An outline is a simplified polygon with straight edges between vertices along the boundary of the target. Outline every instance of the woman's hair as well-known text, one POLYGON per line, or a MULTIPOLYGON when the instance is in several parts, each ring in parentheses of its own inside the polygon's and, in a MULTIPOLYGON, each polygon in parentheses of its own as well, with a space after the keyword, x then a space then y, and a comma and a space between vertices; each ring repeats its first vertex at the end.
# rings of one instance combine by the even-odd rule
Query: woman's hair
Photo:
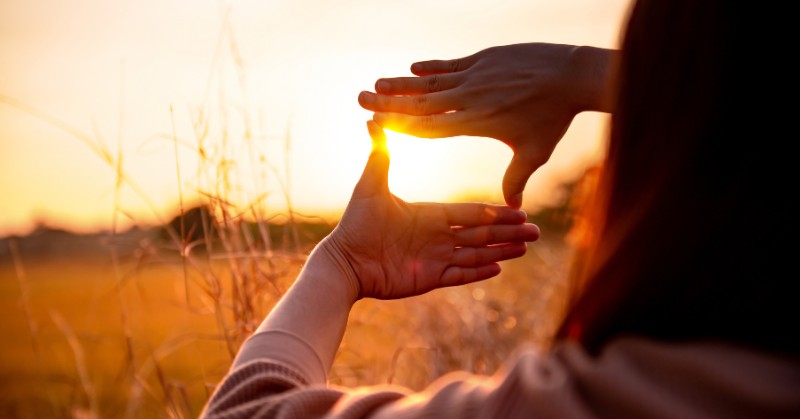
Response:
POLYGON ((593 227, 584 251, 577 254, 584 259, 574 270, 573 277, 582 286, 560 329, 559 336, 577 340, 596 353, 606 341, 620 334, 635 334, 668 341, 703 339, 724 340, 772 350, 800 354, 800 342, 788 328, 796 328, 795 296, 790 292, 794 278, 791 241, 798 236, 794 212, 790 203, 785 148, 774 148, 782 139, 780 113, 769 107, 777 81, 769 79, 763 53, 746 48, 763 35, 752 33, 746 6, 737 1, 639 0, 630 11, 616 74, 615 105, 607 151, 596 196, 586 210, 593 227))

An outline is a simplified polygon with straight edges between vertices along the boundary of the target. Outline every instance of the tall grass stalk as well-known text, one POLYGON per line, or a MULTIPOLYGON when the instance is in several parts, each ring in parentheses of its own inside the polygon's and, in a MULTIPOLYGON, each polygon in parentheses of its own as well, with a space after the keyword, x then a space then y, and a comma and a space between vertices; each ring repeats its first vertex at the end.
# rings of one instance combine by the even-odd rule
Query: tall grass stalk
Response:
POLYGON ((14 265, 16 276, 20 290, 20 301, 25 317, 30 335, 31 343, 31 348, 37 365, 40 370, 40 376, 43 377, 41 358, 38 335, 38 325, 32 314, 30 303, 30 291, 27 280, 23 262, 16 239, 9 240, 9 250, 14 265))
MULTIPOLYGON (((114 172, 114 197, 109 242, 114 279, 113 292, 118 303, 121 328, 112 338, 122 341, 122 408, 106 401, 87 364, 87 350, 74 328, 60 312, 51 309, 50 315, 72 350, 81 391, 88 405, 72 406, 73 413, 97 417, 147 418, 156 408, 158 416, 173 418, 195 417, 205 400, 190 390, 199 383, 206 399, 217 384, 245 339, 254 331, 275 302, 281 297, 305 261, 306 252, 314 243, 303 242, 298 225, 305 217, 293 208, 291 167, 292 129, 290 120, 278 136, 284 159, 265 152, 264 143, 273 139, 257 130, 247 96, 246 64, 225 9, 214 57, 200 103, 189 109, 189 124, 184 127, 177 123, 173 104, 169 106, 171 133, 161 136, 174 155, 177 190, 177 219, 159 207, 125 170, 123 151, 124 105, 121 83, 119 126, 115 153, 97 132, 93 138, 52 115, 14 99, 0 95, 0 101, 65 132, 90 149, 114 172), (130 281, 147 274, 149 266, 168 267, 176 282, 176 305, 191 315, 210 319, 211 327, 200 331, 178 324, 163 340, 136 329, 137 306, 131 299, 130 281), (167 238, 148 238, 146 255, 133 265, 121 245, 120 214, 125 214, 120 198, 124 187, 130 188, 147 206, 167 238), (190 372, 173 370, 170 361, 207 343, 221 364, 193 364, 190 372), (265 202, 272 192, 284 201, 285 207, 268 209, 265 202), (237 79, 234 89, 226 85, 226 64, 231 65, 237 79), (195 173, 180 164, 188 155, 197 159, 195 173), (231 104, 233 94, 239 92, 239 103, 231 104), (255 187, 249 191, 242 185, 249 181, 255 187)), ((527 259, 506 264, 503 276, 480 284, 443 290, 403 302, 359 302, 351 316, 348 331, 331 372, 331 382, 352 385, 391 383, 418 389, 450 370, 465 370, 484 374, 493 372, 522 341, 542 342, 553 329, 551 304, 543 299, 560 294, 564 255, 536 249, 568 249, 557 242, 531 246, 527 259), (555 281, 536 280, 552 276, 555 281)), ((39 328, 30 306, 29 290, 21 255, 15 241, 9 242, 35 359, 39 362, 48 353, 39 343, 39 328)), ((166 324, 173 319, 157 318, 166 324)))
MULTIPOLYGON (((85 395, 88 401, 88 411, 82 410, 78 410, 85 414, 87 418, 92 419, 99 418, 99 406, 95 389, 89 375, 82 344, 68 323, 58 311, 54 310, 50 310, 50 316, 52 320, 61 331, 68 343, 73 353, 75 365, 80 382, 85 395)), ((75 406, 72 411, 75 411, 75 406)))
MULTIPOLYGON (((249 111, 245 106, 239 106, 239 114, 231 115, 227 108, 227 88, 223 88, 222 56, 226 48, 232 57, 242 93, 246 92, 245 63, 241 56, 226 12, 220 35, 220 42, 209 77, 208 92, 216 77, 220 80, 218 108, 214 108, 208 94, 193 116, 194 147, 199 164, 193 192, 202 208, 201 225, 194 231, 185 224, 186 204, 185 178, 180 163, 180 146, 187 143, 179 141, 172 104, 170 110, 175 169, 178 185, 179 224, 176 229, 144 190, 126 173, 123 154, 124 110, 124 77, 120 84, 120 106, 116 150, 112 150, 97 132, 94 137, 39 109, 12 98, 0 95, 0 102, 11 106, 65 132, 86 146, 114 171, 114 197, 108 245, 113 269, 115 295, 119 306, 125 382, 129 384, 123 417, 139 417, 142 410, 142 397, 156 397, 159 392, 167 417, 190 417, 194 414, 183 383, 170 377, 161 364, 160 358, 185 345, 170 342, 189 342, 193 339, 208 339, 223 342, 228 359, 232 360, 242 341, 253 332, 271 304, 285 291, 288 276, 294 271, 302 258, 292 253, 300 248, 288 188, 282 180, 275 178, 287 202, 286 218, 293 225, 283 230, 292 236, 293 249, 288 252, 277 251, 271 237, 272 218, 267 217, 263 202, 267 193, 261 192, 247 200, 238 184, 239 180, 252 174, 240 174, 234 144, 246 144, 249 150, 251 170, 261 173, 256 183, 260 191, 266 190, 266 173, 277 173, 268 158, 256 159, 258 146, 249 111), (150 342, 134 333, 131 323, 132 308, 126 294, 126 278, 134 277, 133 272, 126 273, 118 241, 120 237, 121 191, 127 185, 151 210, 158 224, 163 226, 178 257, 182 273, 184 309, 198 314, 212 313, 217 322, 217 334, 210 336, 177 336, 163 344, 165 349, 151 351, 139 360, 137 347, 149 347, 150 342), (235 122, 243 127, 243 136, 235 136, 231 125, 235 122), (199 290, 198 299, 191 298, 199 290)), ((89 373, 81 340, 63 316, 54 310, 50 317, 63 333, 73 352, 80 383, 89 403, 88 412, 91 417, 103 416, 96 388, 89 373)), ((12 247, 35 358, 38 365, 41 356, 37 336, 38 327, 30 311, 27 285, 18 248, 12 247)), ((155 254, 156 263, 172 263, 170 253, 155 254)), ((206 388, 213 388, 219 375, 203 378, 208 381, 206 388)), ((284 150, 289 151, 291 138, 284 141, 284 150)), ((290 173, 287 165, 284 174, 290 173)))

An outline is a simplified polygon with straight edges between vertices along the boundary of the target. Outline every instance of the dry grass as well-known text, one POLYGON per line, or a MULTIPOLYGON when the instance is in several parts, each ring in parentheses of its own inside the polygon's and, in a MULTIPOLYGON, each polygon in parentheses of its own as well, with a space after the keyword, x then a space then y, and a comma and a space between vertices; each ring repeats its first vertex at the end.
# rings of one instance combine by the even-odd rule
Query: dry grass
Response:
MULTIPOLYGON (((146 260, 133 257, 137 252, 125 253, 116 264, 109 255, 81 253, 34 256, 17 255, 17 267, 9 257, 0 259, 0 307, 6 338, 0 344, 2 382, 0 392, 0 414, 4 417, 195 417, 230 364, 233 354, 256 320, 260 321, 279 296, 267 287, 235 291, 238 276, 249 282, 257 272, 276 272, 274 286, 285 291, 300 266, 296 258, 263 257, 239 260, 235 269, 229 260, 208 258, 209 265, 194 265, 184 274, 182 259, 171 252, 159 255, 147 244, 134 250, 150 252, 146 260), (208 293, 209 277, 223 285, 208 293), (243 311, 245 292, 252 311, 243 311), (117 271, 122 274, 121 290, 116 280, 117 271), (20 266, 24 267, 24 278, 20 278, 20 266)), ((544 269, 562 270, 567 249, 561 242, 544 240, 531 245, 528 256, 504 263, 504 272, 499 277, 465 287, 444 289, 403 301, 364 301, 357 303, 331 373, 331 382, 348 385, 392 383, 419 389, 448 371, 459 369, 481 373, 491 373, 522 342, 542 342, 552 330, 557 301, 548 298, 560 285, 545 279, 557 277, 544 269)))
MULTIPOLYGON (((47 232, 25 238, 0 240, 0 310, 5 338, 0 343, 0 416, 9 418, 48 417, 113 418, 196 417, 241 344, 290 285, 309 250, 331 226, 304 224, 291 205, 288 166, 279 171, 263 145, 267 136, 258 132, 246 104, 246 76, 235 39, 226 23, 202 103, 193 110, 189 135, 173 125, 171 133, 161 135, 176 155, 175 175, 179 185, 179 215, 170 222, 152 203, 166 230, 118 232, 117 217, 125 212, 117 205, 110 232, 85 238, 47 232), (277 211, 263 207, 265 184, 278 184, 286 202, 280 223, 266 215, 277 211), (188 174, 177 162, 184 152, 197 157, 197 172, 188 174), (221 67, 230 62, 240 84, 232 87, 224 85, 221 67), (230 97, 237 90, 242 97, 230 97)), ((547 214, 541 221, 546 237, 530 246, 526 257, 504 263, 502 275, 479 284, 439 290, 403 301, 363 301, 356 304, 330 376, 332 382, 351 386, 390 383, 421 389, 432 380, 454 369, 490 374, 522 343, 543 343, 552 332, 561 306, 561 280, 570 248, 563 240, 566 223, 547 214)), ((116 192, 129 187, 147 204, 152 201, 126 173, 122 155, 102 139, 86 135, 65 122, 21 102, 0 96, 2 101, 73 135, 78 141, 91 148, 116 176, 116 192)), ((290 149, 290 134, 282 138, 284 150, 290 149)))

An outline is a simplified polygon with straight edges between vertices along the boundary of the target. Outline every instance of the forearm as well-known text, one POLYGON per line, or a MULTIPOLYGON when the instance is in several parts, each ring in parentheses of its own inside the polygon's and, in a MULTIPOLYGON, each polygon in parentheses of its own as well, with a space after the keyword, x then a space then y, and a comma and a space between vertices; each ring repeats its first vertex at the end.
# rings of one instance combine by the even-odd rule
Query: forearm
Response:
POLYGON ((619 51, 588 46, 578 46, 573 49, 571 59, 571 72, 574 83, 575 101, 578 106, 578 111, 593 111, 609 113, 613 111, 613 97, 612 93, 614 68, 619 55, 619 51))
POLYGON ((335 355, 344 333, 350 309, 358 297, 357 281, 346 262, 330 246, 326 246, 324 240, 312 252, 296 281, 264 320, 252 338, 244 344, 234 366, 240 365, 255 358, 269 358, 274 360, 285 361, 289 364, 309 365, 309 352, 313 351, 320 365, 304 368, 313 381, 320 381, 320 374, 324 378, 331 366, 335 355))

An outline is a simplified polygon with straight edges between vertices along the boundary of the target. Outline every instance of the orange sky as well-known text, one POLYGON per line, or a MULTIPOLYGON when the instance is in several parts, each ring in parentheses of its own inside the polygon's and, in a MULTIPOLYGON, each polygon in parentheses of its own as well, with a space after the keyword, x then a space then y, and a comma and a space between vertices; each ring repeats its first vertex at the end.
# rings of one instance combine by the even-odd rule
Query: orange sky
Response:
MULTIPOLYGON (((461 57, 493 45, 538 41, 615 47, 628 2, 619 0, 523 1, 519 0, 371 1, 176 1, 30 0, 0 2, 0 159, 0 235, 27 233, 38 221, 79 231, 109 228, 115 207, 124 215, 122 226, 168 219, 177 206, 179 190, 188 198, 198 190, 220 188, 219 178, 206 168, 217 157, 225 157, 230 196, 245 203, 261 197, 269 212, 286 213, 286 189, 296 210, 309 215, 334 216, 344 207, 370 149, 364 123, 372 115, 358 106, 357 95, 379 77, 409 75, 408 66, 416 60, 461 57), (115 169, 121 155, 121 167, 133 183, 122 183, 117 197, 115 169), (211 157, 199 164, 198 145, 211 157), (201 119, 209 123, 205 132, 195 123, 201 119)), ((389 184, 397 195, 409 201, 452 200, 464 195, 501 202, 500 183, 511 153, 502 143, 483 138, 418 139, 391 133, 388 141, 393 160, 389 184)), ((524 200, 532 206, 553 197, 553 186, 598 157, 604 115, 580 114, 551 159, 529 182, 524 200)))

